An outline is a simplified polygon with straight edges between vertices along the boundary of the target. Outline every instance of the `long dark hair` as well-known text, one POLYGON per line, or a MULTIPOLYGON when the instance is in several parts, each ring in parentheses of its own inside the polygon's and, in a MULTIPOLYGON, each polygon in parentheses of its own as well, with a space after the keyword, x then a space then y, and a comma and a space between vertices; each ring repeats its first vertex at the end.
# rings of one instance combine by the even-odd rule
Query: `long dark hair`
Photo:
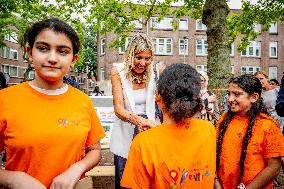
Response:
POLYGON ((199 94, 200 92, 200 77, 198 72, 188 64, 173 64, 167 67, 163 72, 160 77, 158 81, 157 91, 161 96, 165 104, 166 110, 176 122, 180 122, 187 118, 191 117, 199 110, 201 106, 201 102, 199 94))
MULTIPOLYGON (((232 78, 229 82, 237 85, 247 93, 250 95, 255 93, 259 93, 259 97, 257 101, 253 103, 250 110, 246 112, 246 116, 250 117, 248 126, 243 140, 240 161, 240 172, 238 180, 238 183, 240 183, 244 173, 244 164, 246 157, 246 155, 248 144, 252 134, 252 132, 256 118, 260 113, 265 113, 263 114, 269 115, 263 103, 263 99, 261 97, 262 87, 260 82, 255 76, 247 74, 248 75, 242 75, 238 77, 232 78)), ((217 172, 220 164, 220 158, 222 147, 222 145, 223 139, 227 129, 235 114, 236 113, 229 110, 226 114, 224 120, 220 123, 219 127, 219 131, 217 141, 217 151, 216 164, 217 172)))

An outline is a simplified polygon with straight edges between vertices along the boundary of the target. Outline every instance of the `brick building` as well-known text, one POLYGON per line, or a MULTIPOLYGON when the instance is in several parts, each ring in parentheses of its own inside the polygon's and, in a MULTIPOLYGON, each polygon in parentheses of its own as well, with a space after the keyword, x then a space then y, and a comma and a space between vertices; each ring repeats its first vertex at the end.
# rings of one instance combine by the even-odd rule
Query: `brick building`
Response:
MULTIPOLYGON (((24 55, 23 50, 18 43, 17 34, 13 33, 10 35, 5 36, 5 46, 1 48, 0 49, 0 71, 9 75, 10 79, 8 85, 13 85, 21 83, 24 79, 24 74, 28 65, 26 60, 24 60, 23 55, 24 55)), ((72 69, 68 75, 67 77, 69 77, 79 83, 80 87, 80 89, 86 93, 87 93, 88 90, 88 94, 94 90, 94 81, 87 79, 87 74, 85 73, 79 73, 74 69, 72 69)), ((29 72, 29 79, 33 79, 35 76, 35 74, 34 70, 29 72)))
MULTIPOLYGON (((147 26, 143 26, 137 22, 133 32, 137 31, 147 33, 152 40, 155 51, 154 61, 157 62, 162 61, 168 63, 188 63, 193 66, 198 70, 207 70, 207 45, 206 26, 199 20, 195 20, 188 17, 179 19, 179 27, 177 31, 174 31, 171 22, 174 18, 165 18, 159 23, 157 23, 157 17, 152 17, 147 26), (153 30, 148 29, 153 26, 153 30)), ((284 25, 275 22, 271 26, 269 31, 261 33, 254 41, 253 40, 244 52, 237 52, 237 46, 240 42, 240 38, 237 38, 233 44, 231 45, 230 52, 232 68, 232 72, 236 75, 247 73, 253 73, 259 70, 262 70, 268 73, 270 78, 281 79, 284 68, 284 25)), ((129 38, 126 41, 125 47, 121 48, 107 48, 107 46, 116 36, 110 33, 103 35, 98 35, 98 80, 106 80, 110 79, 110 70, 113 63, 123 62, 124 52, 128 42, 129 38)), ((255 31, 261 31, 261 25, 255 25, 255 31)))

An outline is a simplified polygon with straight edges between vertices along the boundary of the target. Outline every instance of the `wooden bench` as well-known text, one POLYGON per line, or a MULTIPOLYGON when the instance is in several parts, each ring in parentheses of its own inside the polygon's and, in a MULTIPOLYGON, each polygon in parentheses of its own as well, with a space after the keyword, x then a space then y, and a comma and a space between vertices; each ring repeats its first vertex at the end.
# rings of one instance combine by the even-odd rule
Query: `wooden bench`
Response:
POLYGON ((114 177, 115 173, 115 166, 97 166, 95 167, 89 171, 85 173, 85 176, 89 177, 93 177, 104 176, 114 177))

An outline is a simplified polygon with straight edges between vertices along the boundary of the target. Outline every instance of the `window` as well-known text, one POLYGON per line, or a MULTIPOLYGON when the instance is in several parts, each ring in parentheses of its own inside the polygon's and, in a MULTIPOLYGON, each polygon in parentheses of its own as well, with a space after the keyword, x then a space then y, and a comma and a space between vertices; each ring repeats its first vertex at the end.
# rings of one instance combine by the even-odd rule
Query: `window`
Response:
POLYGON ((18 51, 14 49, 7 47, 3 47, 2 49, 1 47, 0 53, 1 57, 10 59, 14 60, 18 60, 18 51))
POLYGON ((78 83, 80 84, 84 84, 86 79, 87 78, 82 77, 78 77, 78 83))
POLYGON ((207 72, 207 65, 196 65, 196 70, 198 71, 202 71, 207 72))
POLYGON ((3 73, 7 73, 8 74, 12 77, 18 77, 18 67, 9 65, 2 65, 2 69, 3 73))
POLYGON ((232 43, 229 47, 229 53, 232 58, 234 55, 234 43, 232 43))
POLYGON ((105 39, 106 40, 104 37, 102 40, 101 38, 101 55, 104 55, 105 53, 106 43, 105 39))
POLYGON ((135 27, 133 28, 138 29, 142 29, 142 24, 143 23, 139 22, 139 20, 133 20, 135 21, 131 21, 130 23, 135 25, 135 27))
POLYGON ((89 88, 94 88, 95 86, 95 82, 91 80, 90 80, 89 84, 89 88))
POLYGON ((161 55, 172 55, 172 39, 170 38, 153 38, 152 40, 154 48, 154 54, 161 55))
POLYGON ((273 66, 269 67, 269 78, 272 79, 277 79, 277 73, 278 71, 276 66, 273 66))
POLYGON ((202 22, 203 21, 199 19, 197 20, 196 21, 196 30, 207 30, 206 24, 205 26, 202 22))
POLYGON ((254 32, 258 33, 261 32, 261 24, 256 24, 254 27, 254 32))
POLYGON ((269 45, 269 56, 272 58, 277 58, 278 54, 277 53, 277 49, 278 43, 276 42, 270 42, 269 45))
POLYGON ((105 72, 103 67, 101 67, 100 70, 100 77, 101 75, 100 79, 102 80, 105 80, 105 72))
POLYGON ((166 17, 160 20, 162 21, 158 22, 158 17, 151 17, 150 26, 154 28, 155 29, 165 29, 165 30, 169 29, 173 29, 172 25, 171 24, 171 23, 173 19, 174 18, 168 18, 166 17))
POLYGON ((202 56, 206 56, 208 53, 207 54, 208 44, 206 39, 197 39, 196 42, 196 55, 202 56))
POLYGON ((183 39, 179 39, 179 55, 188 55, 188 39, 184 38, 183 39))
POLYGON ((14 32, 13 32, 9 35, 5 35, 5 38, 4 39, 11 42, 15 43, 19 43, 18 42, 17 34, 14 32))
POLYGON ((179 19, 179 30, 188 30, 188 19, 179 19))
POLYGON ((270 34, 277 33, 278 33, 277 28, 277 22, 272 22, 270 26, 269 31, 270 34))
POLYGON ((35 79, 35 70, 30 70, 29 75, 29 79, 35 79))
POLYGON ((123 47, 119 47, 119 54, 121 54, 125 53, 126 50, 131 39, 131 37, 126 37, 124 46, 123 47))
POLYGON ((241 68, 241 72, 242 76, 244 74, 253 74, 258 71, 260 71, 260 67, 254 66, 242 66, 241 68))
POLYGON ((241 55, 243 56, 250 57, 260 57, 260 53, 261 43, 257 41, 252 41, 246 49, 247 50, 242 51, 241 55))

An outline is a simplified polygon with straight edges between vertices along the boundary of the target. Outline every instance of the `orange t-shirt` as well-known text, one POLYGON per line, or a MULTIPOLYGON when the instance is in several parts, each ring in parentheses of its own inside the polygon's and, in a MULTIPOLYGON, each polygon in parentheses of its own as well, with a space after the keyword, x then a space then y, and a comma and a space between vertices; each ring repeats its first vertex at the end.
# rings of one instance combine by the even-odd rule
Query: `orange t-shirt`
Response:
MULTIPOLYGON (((243 177, 241 182, 247 185, 266 167, 265 163, 265 159, 275 157, 284 156, 284 139, 278 126, 276 122, 270 117, 263 114, 257 116, 250 140, 248 145, 243 177)), ((249 119, 248 117, 243 117, 235 115, 232 121, 230 122, 224 137, 221 152, 220 160, 220 164, 218 172, 218 176, 221 180, 224 189, 236 189, 240 170, 239 166, 242 146, 242 142, 248 125, 249 119)), ((219 125, 224 118, 224 114, 217 125, 217 134, 219 129, 219 125)), ((266 189, 272 189, 272 183, 271 183, 264 188, 266 189)))
POLYGON ((132 144, 128 158, 121 183, 122 186, 135 189, 142 188, 162 189, 189 188, 201 188, 208 189, 213 187, 215 173, 216 153, 216 134, 215 129, 211 122, 203 120, 192 118, 184 125, 171 124, 171 125, 164 124, 143 132, 136 136, 132 144))
POLYGON ((60 174, 70 167, 70 166, 84 157, 86 148, 92 146, 105 136, 103 129, 97 116, 92 103, 88 96, 73 87, 69 86, 66 93, 59 95, 46 95, 37 91, 30 87, 28 83, 24 83, 7 88, 0 91, 0 150, 5 144, 7 158, 6 169, 9 170, 25 172, 42 182, 45 186, 49 187, 54 177, 60 174))

